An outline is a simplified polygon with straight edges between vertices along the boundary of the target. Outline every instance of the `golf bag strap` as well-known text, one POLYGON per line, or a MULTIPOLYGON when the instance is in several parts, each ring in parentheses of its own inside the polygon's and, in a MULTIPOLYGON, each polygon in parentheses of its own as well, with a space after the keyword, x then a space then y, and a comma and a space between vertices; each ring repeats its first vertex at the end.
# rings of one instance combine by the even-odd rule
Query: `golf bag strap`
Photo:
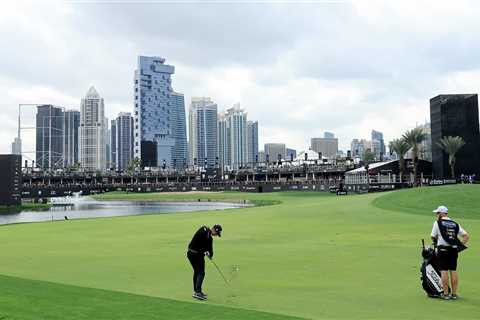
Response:
POLYGON ((445 220, 449 223, 454 223, 455 227, 451 228, 447 228, 442 222, 442 220, 437 220, 437 223, 441 234, 443 239, 454 248, 458 250, 459 252, 462 251, 467 248, 458 238, 459 226, 455 221, 451 220, 445 220), (451 229, 449 230, 446 229, 451 229))

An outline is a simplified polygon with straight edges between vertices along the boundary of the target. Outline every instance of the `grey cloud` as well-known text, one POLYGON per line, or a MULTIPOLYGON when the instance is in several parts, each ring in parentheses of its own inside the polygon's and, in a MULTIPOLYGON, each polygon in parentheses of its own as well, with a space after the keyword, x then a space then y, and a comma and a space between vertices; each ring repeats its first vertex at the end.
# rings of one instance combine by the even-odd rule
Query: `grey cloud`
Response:
POLYGON ((255 64, 270 63, 281 57, 284 51, 294 46, 297 41, 315 33, 319 21, 326 23, 334 19, 334 13, 342 9, 343 5, 329 6, 321 4, 285 4, 281 5, 261 4, 250 4, 207 3, 203 4, 169 4, 137 5, 132 4, 114 5, 76 5, 76 23, 81 23, 92 32, 114 37, 121 35, 148 51, 161 52, 176 59, 196 65, 217 66, 224 64, 255 64), (84 21, 94 21, 94 24, 84 23, 84 21))
MULTIPOLYGON (((25 8, 24 15, 0 26, 2 53, 0 64, 4 81, 0 89, 5 105, 14 106, 24 101, 7 94, 12 88, 42 86, 62 93, 64 102, 79 101, 90 85, 94 84, 104 98, 109 115, 122 110, 132 111, 132 80, 137 56, 141 54, 165 56, 167 63, 177 65, 172 87, 189 97, 198 93, 220 100, 222 108, 239 101, 265 130, 279 130, 285 134, 285 142, 302 143, 298 133, 306 136, 317 135, 327 129, 334 131, 346 141, 360 134, 359 124, 368 121, 369 115, 376 115, 386 122, 403 107, 416 108, 422 116, 428 109, 428 99, 444 90, 470 90, 476 86, 465 84, 453 86, 444 80, 461 71, 479 70, 479 45, 476 40, 480 25, 477 21, 479 7, 475 2, 452 4, 452 8, 437 9, 443 5, 416 1, 414 10, 402 2, 372 2, 329 4, 213 4, 176 4, 62 3, 46 6, 39 5, 25 8), (221 70, 241 69, 250 75, 249 83, 239 83, 238 96, 229 98, 224 92, 229 83, 219 75, 221 70)), ((15 124, 15 107, 1 108, 1 117, 15 124)), ((403 114, 402 123, 424 121, 403 114)), ((4 152, 10 147, 3 141, 0 150, 4 152)), ((28 101, 34 98, 26 96, 20 99, 28 101)))

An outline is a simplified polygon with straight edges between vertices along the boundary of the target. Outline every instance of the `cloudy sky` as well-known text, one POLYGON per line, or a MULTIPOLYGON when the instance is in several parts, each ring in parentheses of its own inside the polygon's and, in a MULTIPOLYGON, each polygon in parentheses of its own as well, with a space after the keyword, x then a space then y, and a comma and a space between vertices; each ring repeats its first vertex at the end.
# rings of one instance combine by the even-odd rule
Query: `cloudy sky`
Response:
POLYGON ((283 142, 299 151, 308 148, 310 138, 323 135, 324 130, 334 132, 339 138, 340 149, 347 150, 352 138, 369 138, 372 129, 384 132, 386 142, 398 137, 406 130, 429 119, 429 98, 442 93, 478 93, 480 86, 480 3, 473 1, 247 1, 47 1, 5 1, 1 3, 0 18, 0 136, 0 153, 8 153, 17 129, 18 103, 49 103, 77 109, 82 97, 92 84, 105 99, 107 116, 112 119, 119 111, 133 111, 133 73, 138 55, 160 55, 176 67, 173 83, 174 90, 185 93, 187 103, 192 96, 208 96, 218 103, 219 109, 224 109, 238 102, 247 110, 249 119, 259 121, 261 146, 266 142, 283 142))

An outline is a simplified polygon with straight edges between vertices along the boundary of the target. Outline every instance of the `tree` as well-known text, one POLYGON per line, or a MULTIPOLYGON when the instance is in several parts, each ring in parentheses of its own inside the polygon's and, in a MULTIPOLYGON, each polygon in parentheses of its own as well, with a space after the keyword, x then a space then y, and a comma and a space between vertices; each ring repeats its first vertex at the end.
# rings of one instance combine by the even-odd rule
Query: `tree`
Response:
POLYGON ((408 151, 410 148, 407 142, 403 139, 394 139, 394 140, 390 142, 389 147, 390 150, 395 152, 398 156, 399 160, 400 183, 404 180, 402 178, 405 171, 405 163, 404 156, 408 151))
POLYGON ((414 178, 416 182, 417 172, 418 156, 420 147, 422 142, 426 139, 426 134, 424 133, 422 128, 415 128, 413 129, 408 131, 404 133, 402 137, 412 150, 413 158, 413 168, 414 178))
POLYGON ((368 177, 369 164, 375 161, 375 155, 370 149, 366 149, 363 155, 363 160, 366 171, 368 177))
POLYGON ((456 158, 455 155, 461 147, 462 148, 465 144, 465 142, 462 137, 456 136, 455 137, 451 136, 446 136, 442 138, 441 138, 437 145, 447 153, 449 157, 449 163, 451 170, 451 176, 454 180, 455 178, 455 172, 454 170, 456 158))
POLYGON ((363 154, 363 159, 364 163, 368 164, 373 162, 375 159, 375 155, 370 149, 366 149, 364 153, 363 154))
POLYGON ((141 162, 139 158, 135 158, 129 161, 127 168, 127 171, 132 172, 139 168, 140 168, 141 162))

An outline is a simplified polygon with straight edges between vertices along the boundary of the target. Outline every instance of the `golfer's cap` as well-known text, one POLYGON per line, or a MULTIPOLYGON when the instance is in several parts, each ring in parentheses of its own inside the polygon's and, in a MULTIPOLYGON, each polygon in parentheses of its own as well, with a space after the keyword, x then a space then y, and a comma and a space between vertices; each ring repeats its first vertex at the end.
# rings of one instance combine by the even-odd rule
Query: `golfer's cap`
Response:
POLYGON ((222 229, 221 225, 217 224, 213 226, 213 228, 217 233, 220 238, 221 236, 222 229))
POLYGON ((440 206, 436 209, 432 211, 435 213, 444 213, 448 214, 448 208, 445 206, 440 206))

